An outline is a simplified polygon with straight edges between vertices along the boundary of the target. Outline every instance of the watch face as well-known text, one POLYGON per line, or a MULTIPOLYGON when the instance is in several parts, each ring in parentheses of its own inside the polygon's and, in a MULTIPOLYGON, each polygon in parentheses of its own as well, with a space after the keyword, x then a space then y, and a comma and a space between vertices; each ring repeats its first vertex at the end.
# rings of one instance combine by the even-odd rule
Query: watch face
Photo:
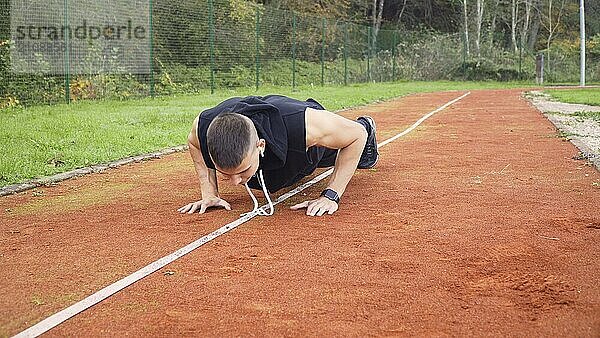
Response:
POLYGON ((338 193, 331 189, 327 189, 322 192, 322 196, 323 196, 337 203, 339 203, 339 199, 338 193))

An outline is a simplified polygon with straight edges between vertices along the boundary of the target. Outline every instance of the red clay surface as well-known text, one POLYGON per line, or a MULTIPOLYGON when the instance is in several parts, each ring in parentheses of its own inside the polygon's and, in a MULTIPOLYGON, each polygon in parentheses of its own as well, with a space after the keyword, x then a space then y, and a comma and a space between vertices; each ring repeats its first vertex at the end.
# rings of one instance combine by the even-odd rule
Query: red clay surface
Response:
MULTIPOLYGON (((553 126, 514 91, 477 91, 433 117, 412 133, 380 149, 382 156, 376 170, 357 171, 335 215, 312 218, 286 208, 305 198, 316 196, 326 183, 322 182, 278 206, 274 217, 258 217, 211 242, 48 332, 50 336, 162 336, 166 335, 349 336, 385 335, 418 336, 600 336, 600 197, 600 173, 574 157, 578 153, 575 147, 558 137, 553 126)), ((90 294, 220 227, 252 207, 244 189, 221 183, 223 195, 235 211, 216 210, 204 215, 179 215, 175 209, 199 196, 194 170, 186 152, 68 181, 51 187, 0 198, 0 336, 13 335, 90 294)), ((401 132, 419 117, 463 93, 451 92, 416 95, 343 113, 350 117, 368 113, 377 120, 380 141, 401 132)))

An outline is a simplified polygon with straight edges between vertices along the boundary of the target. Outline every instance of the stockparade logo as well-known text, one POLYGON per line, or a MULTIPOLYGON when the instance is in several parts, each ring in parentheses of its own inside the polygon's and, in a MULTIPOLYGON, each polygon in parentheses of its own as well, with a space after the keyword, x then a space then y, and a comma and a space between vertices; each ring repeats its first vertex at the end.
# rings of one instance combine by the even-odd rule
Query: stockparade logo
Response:
POLYGON ((149 74, 151 33, 149 6, 149 0, 124 1, 124 0, 100 2, 93 0, 20 0, 11 0, 11 61, 12 71, 18 73, 77 74, 118 73, 149 74))

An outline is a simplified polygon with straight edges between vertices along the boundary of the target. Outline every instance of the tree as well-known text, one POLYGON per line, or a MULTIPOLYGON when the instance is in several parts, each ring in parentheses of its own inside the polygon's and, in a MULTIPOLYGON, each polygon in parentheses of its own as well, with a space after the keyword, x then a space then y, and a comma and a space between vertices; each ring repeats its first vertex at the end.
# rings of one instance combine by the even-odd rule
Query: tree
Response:
POLYGON ((385 0, 373 0, 372 15, 372 40, 371 38, 373 49, 375 49, 377 38, 382 21, 382 18, 385 0))
POLYGON ((464 52, 467 57, 469 56, 469 20, 467 6, 467 0, 462 0, 463 12, 463 26, 464 48, 464 52))
MULTIPOLYGON (((440 32, 449 33, 454 33, 461 30, 462 22, 461 0, 386 0, 384 7, 382 19, 382 27, 387 23, 393 24, 395 29, 401 23, 403 28, 410 30, 422 30, 425 28, 440 32)), ((373 4, 369 1, 371 8, 373 4)), ((373 10, 369 9, 369 13, 373 10)))
POLYGON ((403 0, 402 6, 400 8, 400 6, 398 7, 399 9, 396 21, 397 25, 398 26, 399 26, 401 22, 402 16, 406 8, 406 6, 407 0, 403 0))
POLYGON ((541 25, 541 9, 540 11, 541 4, 541 0, 530 0, 532 9, 534 9, 532 17, 532 21, 527 42, 527 48, 530 50, 534 50, 536 46, 538 38, 539 29, 541 25))
POLYGON ((586 1, 585 5, 586 9, 586 18, 595 18, 597 19, 590 20, 586 19, 586 31, 590 37, 600 33, 600 1, 586 1))
POLYGON ((476 27, 475 48, 475 52, 478 59, 480 58, 481 54, 480 50, 481 30, 482 23, 483 19, 484 5, 484 0, 477 0, 476 3, 476 27))
POLYGON ((510 30, 511 38, 511 49, 515 52, 517 51, 516 32, 516 30, 518 22, 519 2, 516 0, 511 0, 511 26, 510 24, 511 32, 510 30))
POLYGON ((464 51, 467 57, 470 55, 469 46, 468 22, 468 17, 467 0, 462 0, 463 10, 463 26, 464 46, 464 51))
POLYGON ((329 18, 334 18, 341 21, 357 21, 362 23, 366 22, 366 16, 368 8, 368 4, 361 0, 274 0, 256 0, 258 2, 275 9, 286 10, 293 10, 302 13, 308 13, 329 18))
POLYGON ((495 2, 493 6, 489 10, 492 16, 492 17, 489 24, 488 37, 490 47, 494 46, 494 38, 496 30, 496 28, 497 16, 500 9, 500 0, 495 0, 495 2))
POLYGON ((565 6, 565 0, 560 0, 560 6, 557 13, 553 11, 554 0, 547 0, 547 9, 548 9, 546 13, 542 13, 541 18, 542 18, 541 23, 543 27, 547 30, 548 34, 546 42, 547 59, 548 69, 550 69, 550 48, 551 42, 557 30, 561 23, 561 18, 563 14, 564 4, 565 6))
POLYGON ((527 39, 530 23, 531 18, 531 14, 532 0, 523 0, 525 5, 525 10, 523 22, 521 30, 520 39, 520 44, 519 48, 522 48, 523 46, 524 41, 527 41, 527 39))

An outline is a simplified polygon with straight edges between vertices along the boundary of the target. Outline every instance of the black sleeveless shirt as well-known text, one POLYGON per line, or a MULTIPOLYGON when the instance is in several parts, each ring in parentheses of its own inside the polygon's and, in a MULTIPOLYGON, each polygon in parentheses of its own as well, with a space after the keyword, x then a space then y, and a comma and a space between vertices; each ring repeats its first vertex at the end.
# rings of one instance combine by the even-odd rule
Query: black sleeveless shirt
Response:
MULTIPOLYGON (((207 145, 207 130, 212 120, 220 114, 226 112, 232 112, 241 114, 251 119, 257 130, 259 138, 265 139, 266 143, 265 156, 260 158, 259 169, 262 169, 268 191, 273 192, 293 184, 315 171, 323 154, 329 150, 323 147, 313 146, 306 150, 306 134, 305 111, 308 107, 320 110, 325 110, 319 103, 312 99, 301 101, 279 95, 238 97, 231 98, 212 108, 201 112, 197 128, 198 137, 200 141, 202 155, 207 167, 215 170, 215 166, 210 157, 207 145)), ((249 188, 260 189, 257 178, 253 177, 248 183, 249 188)))

